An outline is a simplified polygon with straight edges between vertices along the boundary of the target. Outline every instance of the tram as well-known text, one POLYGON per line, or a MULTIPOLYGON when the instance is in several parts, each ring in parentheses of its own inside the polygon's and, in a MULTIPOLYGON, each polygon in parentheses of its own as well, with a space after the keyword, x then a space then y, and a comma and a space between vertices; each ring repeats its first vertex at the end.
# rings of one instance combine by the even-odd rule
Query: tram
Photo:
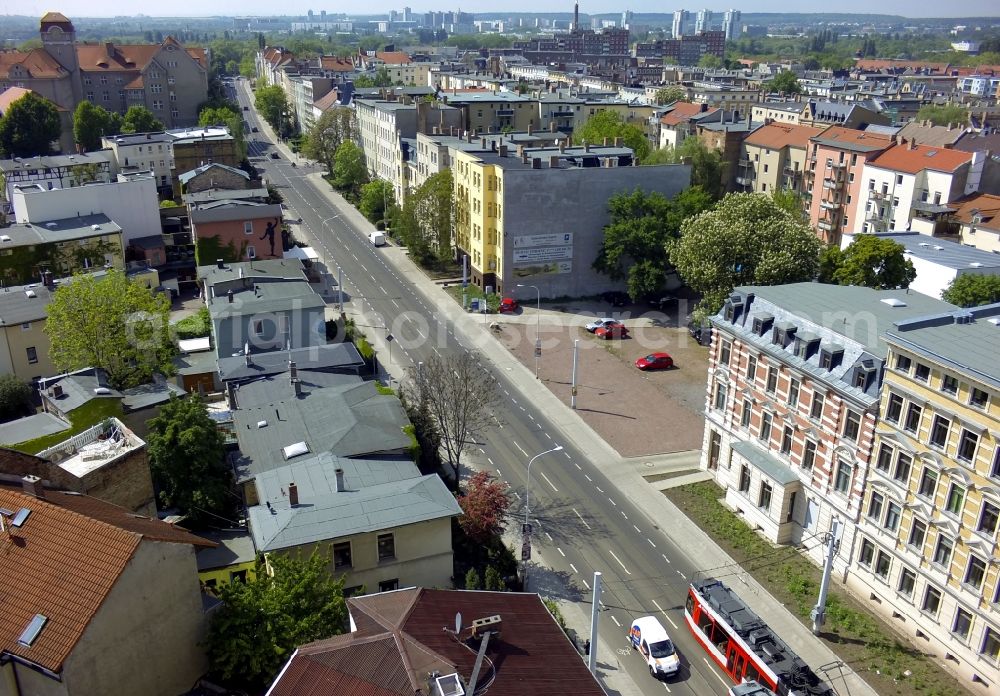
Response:
POLYGON ((694 637, 735 683, 754 682, 767 687, 779 696, 836 696, 835 692, 821 681, 815 673, 729 588, 713 577, 690 584, 685 607, 685 619, 694 637))

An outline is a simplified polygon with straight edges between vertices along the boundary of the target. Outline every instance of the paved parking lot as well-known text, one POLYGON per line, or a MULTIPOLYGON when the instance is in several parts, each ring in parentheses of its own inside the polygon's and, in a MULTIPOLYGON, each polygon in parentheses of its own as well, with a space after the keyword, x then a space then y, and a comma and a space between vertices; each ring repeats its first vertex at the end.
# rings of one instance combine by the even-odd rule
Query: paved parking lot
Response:
MULTIPOLYGON (((582 328, 595 314, 578 313, 566 306, 554 311, 543 306, 539 330, 543 348, 538 364, 539 376, 552 392, 569 404, 574 341, 579 339, 578 387, 577 410, 586 422, 607 442, 625 458, 697 449, 701 447, 707 371, 707 348, 698 345, 674 319, 664 319, 662 315, 624 320, 630 331, 630 337, 622 340, 603 341, 582 328), (674 359, 676 368, 644 373, 635 367, 635 359, 656 351, 668 352, 674 359)), ((520 361, 531 369, 535 366, 536 313, 533 307, 520 314, 495 317, 501 328, 498 338, 520 361)))

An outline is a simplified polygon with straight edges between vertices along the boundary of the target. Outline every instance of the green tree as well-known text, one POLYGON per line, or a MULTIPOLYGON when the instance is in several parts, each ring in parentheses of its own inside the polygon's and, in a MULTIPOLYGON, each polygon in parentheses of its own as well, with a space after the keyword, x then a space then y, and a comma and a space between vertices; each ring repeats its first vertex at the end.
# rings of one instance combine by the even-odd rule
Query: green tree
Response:
POLYGON ((783 70, 771 80, 765 83, 765 89, 770 92, 778 92, 788 94, 796 94, 801 93, 802 89, 796 76, 792 71, 783 70))
POLYGON ((53 103, 32 91, 12 102, 6 112, 0 119, 0 156, 7 158, 20 157, 24 158, 48 154, 51 150, 51 142, 59 140, 61 129, 58 111, 53 103))
POLYGON ((398 229, 399 235, 407 247, 410 255, 418 263, 426 265, 451 255, 456 212, 452 173, 450 168, 433 175, 406 198, 399 216, 398 229))
POLYGON ((713 54, 705 54, 698 60, 698 66, 710 69, 718 69, 724 67, 724 60, 713 54))
POLYGON ((564 632, 568 634, 568 628, 564 618, 558 605, 555 600, 544 598, 543 603, 556 622, 564 632))
POLYGON ((160 414, 148 422, 150 430, 147 440, 150 466, 162 506, 177 508, 190 519, 198 523, 218 523, 218 518, 227 518, 234 510, 235 495, 231 492, 232 476, 225 460, 224 438, 209 415, 204 403, 195 395, 182 398, 173 398, 161 408, 160 414))
POLYGON ((657 90, 655 97, 655 102, 659 105, 671 104, 680 101, 689 101, 686 89, 678 85, 673 85, 657 90))
POLYGON ((239 63, 239 74, 248 79, 253 79, 256 75, 256 65, 254 57, 252 54, 246 54, 241 59, 239 63))
POLYGON ((392 185, 388 182, 383 180, 377 180, 364 184, 361 188, 360 198, 358 208, 369 221, 374 223, 386 220, 394 202, 394 193, 392 185))
POLYGON ((929 120, 933 125, 940 126, 946 126, 952 124, 961 127, 969 123, 969 111, 960 105, 954 104, 937 105, 929 104, 920 108, 916 117, 917 121, 929 120))
POLYGON ((836 284, 863 286, 879 290, 906 287, 916 278, 916 271, 911 261, 905 257, 905 247, 892 240, 871 235, 864 234, 855 236, 854 240, 838 256, 832 252, 824 253, 821 264, 821 278, 829 273, 829 267, 835 265, 832 274, 832 279, 836 284))
POLYGON ((954 278, 942 294, 942 298, 947 302, 963 307, 971 307, 1000 302, 1000 276, 994 275, 962 274, 954 278))
POLYGON ((219 594, 222 604, 212 618, 205 644, 211 670, 226 680, 234 680, 261 692, 275 677, 296 648, 302 644, 340 634, 348 629, 348 614, 343 592, 343 577, 335 578, 330 574, 331 558, 329 551, 325 549, 305 558, 277 553, 269 554, 266 564, 258 558, 254 578, 243 582, 236 581, 222 585, 219 594))
POLYGON ((507 588, 502 576, 498 570, 493 565, 488 565, 485 572, 484 581, 484 589, 488 591, 506 591, 507 588))
POLYGON ((335 155, 333 176, 332 180, 333 186, 351 200, 355 200, 361 187, 369 180, 363 150, 354 141, 345 141, 340 145, 335 155))
POLYGON ((776 205, 787 211, 797 218, 805 219, 806 216, 803 196, 796 191, 789 189, 774 189, 771 194, 772 198, 776 205))
POLYGON ((48 317, 44 329, 50 340, 50 357, 59 371, 70 371, 87 367, 102 368, 107 372, 112 385, 119 389, 147 383, 155 372, 173 373, 172 361, 176 348, 171 338, 168 322, 170 302, 166 295, 153 292, 144 285, 128 279, 123 272, 115 269, 102 278, 91 274, 77 274, 70 282, 59 285, 47 309, 48 317))
POLYGON ((78 105, 74 112, 73 123, 74 141, 82 151, 93 151, 101 148, 101 136, 117 135, 122 126, 122 119, 119 114, 108 111, 100 106, 96 106, 85 100, 78 105))
POLYGON ((121 128, 121 132, 126 134, 162 131, 164 127, 163 123, 156 118, 150 110, 143 106, 137 105, 133 105, 126 111, 121 128))
POLYGON ((0 421, 6 421, 26 415, 32 411, 31 402, 33 391, 30 385, 17 379, 14 375, 9 373, 0 375, 0 421))
POLYGON ((259 87, 255 93, 255 108, 277 133, 281 132, 287 117, 286 115, 289 109, 287 99, 284 91, 279 85, 259 87))
POLYGON ((635 300, 654 294, 664 287, 669 273, 673 271, 667 251, 667 243, 678 236, 681 224, 685 218, 698 214, 712 205, 712 198, 699 187, 691 187, 669 200, 657 192, 646 193, 637 188, 634 192, 617 194, 609 200, 610 223, 604 228, 601 250, 593 264, 594 269, 616 280, 626 279, 629 296, 635 300))
POLYGON ((818 271, 821 242, 806 224, 778 206, 768 194, 733 193, 728 195, 712 209, 685 220, 681 227, 681 238, 668 244, 670 260, 686 283, 703 296, 696 312, 702 316, 715 313, 735 286, 748 284, 773 285, 812 280, 818 271))
POLYGON ((699 138, 692 136, 685 138, 677 148, 659 148, 643 160, 644 165, 674 164, 681 163, 691 164, 691 185, 699 187, 709 194, 714 201, 722 197, 724 191, 722 154, 719 150, 710 148, 699 138))
POLYGON ((302 153, 307 157, 323 163, 329 173, 333 171, 335 153, 341 144, 347 141, 357 141, 359 135, 356 117, 354 109, 345 107, 334 107, 324 112, 307 133, 302 146, 302 153))
POLYGON ((240 159, 246 158, 247 148, 242 117, 240 113, 229 106, 207 106, 199 111, 199 126, 226 126, 233 138, 240 159))
POLYGON ((467 536, 475 542, 486 544, 501 536, 506 526, 507 514, 511 503, 508 483, 494 479, 485 471, 479 471, 472 476, 467 483, 465 492, 458 497, 458 503, 464 513, 458 518, 458 523, 467 536))
POLYGON ((610 143, 616 138, 622 138, 622 143, 633 150, 641 163, 651 150, 648 139, 639 127, 626 123, 623 117, 615 111, 607 110, 599 112, 590 118, 574 132, 573 137, 575 143, 580 144, 585 142, 594 145, 602 145, 606 137, 610 143))
POLYGON ((470 568, 465 575, 464 588, 467 590, 482 590, 482 583, 481 578, 476 568, 470 568))

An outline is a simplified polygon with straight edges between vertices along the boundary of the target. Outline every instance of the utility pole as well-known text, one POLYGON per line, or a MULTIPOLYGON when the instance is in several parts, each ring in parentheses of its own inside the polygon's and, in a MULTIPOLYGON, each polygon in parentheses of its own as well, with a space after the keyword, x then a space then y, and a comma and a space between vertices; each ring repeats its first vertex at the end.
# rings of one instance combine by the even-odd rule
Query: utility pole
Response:
POLYGON ((578 362, 579 339, 574 340, 572 369, 571 392, 571 408, 576 410, 577 404, 577 384, 578 362))
POLYGON ((825 609, 834 559, 839 542, 838 535, 839 520, 834 517, 831 528, 826 539, 827 549, 820 589, 818 600, 811 613, 812 624, 812 632, 816 635, 820 634, 821 629, 825 622, 825 609))
POLYGON ((468 283, 467 279, 468 271, 468 254, 463 255, 462 272, 462 286, 463 290, 462 297, 462 305, 463 311, 467 310, 467 289, 468 283))
POLYGON ((596 570, 593 577, 593 589, 592 606, 591 627, 589 659, 589 669, 592 674, 596 676, 599 612, 601 604, 602 580, 602 573, 596 570))
POLYGON ((343 290, 343 274, 342 267, 338 267, 338 303, 340 314, 343 319, 344 313, 343 290))

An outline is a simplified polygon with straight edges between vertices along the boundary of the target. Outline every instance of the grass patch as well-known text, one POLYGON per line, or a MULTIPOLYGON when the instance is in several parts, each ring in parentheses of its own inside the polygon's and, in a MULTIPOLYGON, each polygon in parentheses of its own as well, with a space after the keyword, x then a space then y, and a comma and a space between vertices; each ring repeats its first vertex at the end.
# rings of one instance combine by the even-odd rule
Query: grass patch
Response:
POLYGON ((391 387, 384 385, 379 382, 376 382, 376 389, 379 395, 395 395, 395 391, 391 387))
MULTIPOLYGON (((916 648, 897 639, 892 629, 834 582, 828 595, 827 620, 821 640, 846 663, 850 665, 882 696, 951 696, 970 693, 957 681, 916 648)), ((811 626, 809 614, 818 594, 821 573, 819 568, 792 547, 774 546, 755 533, 742 519, 718 501, 724 492, 713 482, 700 482, 666 490, 664 494, 696 524, 708 533, 726 552, 807 626, 811 626)))
POLYGON ((174 326, 178 339, 183 340, 209 336, 211 331, 211 319, 207 306, 202 306, 196 313, 178 321, 174 326))
MULTIPOLYGON (((485 298, 490 313, 498 313, 501 297, 498 293, 485 294, 478 286, 470 284, 465 288, 465 292, 467 299, 471 304, 471 299, 481 299, 485 298)), ((445 292, 461 305, 463 294, 463 289, 460 283, 452 284, 445 288, 445 292)))
POLYGON ((95 398, 69 413, 70 428, 57 433, 44 436, 9 446, 13 449, 31 454, 35 454, 64 441, 84 431, 110 417, 122 418, 123 414, 120 400, 115 398, 95 398))

